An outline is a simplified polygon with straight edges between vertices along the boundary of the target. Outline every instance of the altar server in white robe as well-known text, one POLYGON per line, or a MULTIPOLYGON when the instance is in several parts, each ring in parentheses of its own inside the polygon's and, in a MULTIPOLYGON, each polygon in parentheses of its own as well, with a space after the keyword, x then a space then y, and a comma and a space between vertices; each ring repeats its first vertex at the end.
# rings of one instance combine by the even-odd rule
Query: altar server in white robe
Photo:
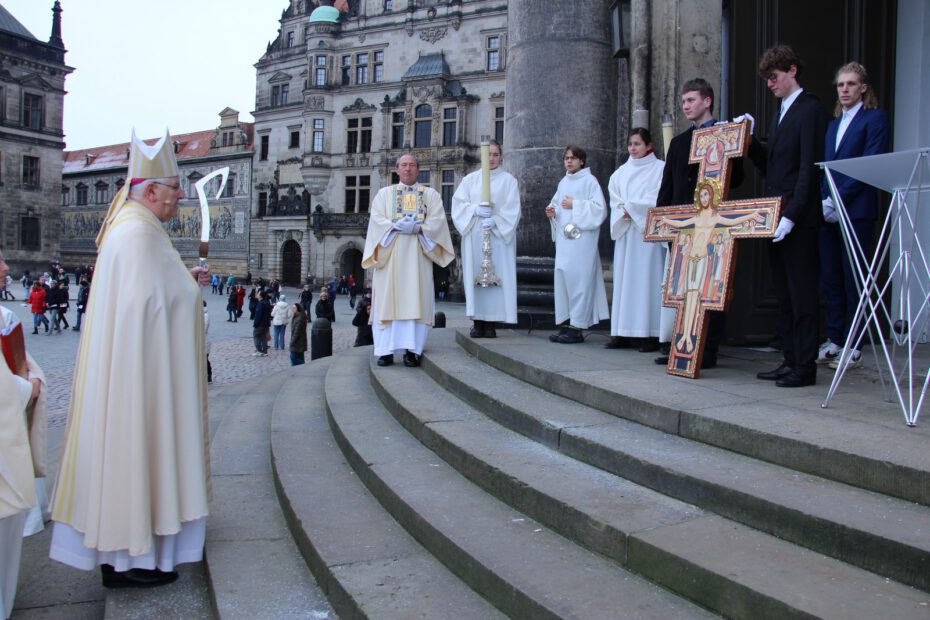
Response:
POLYGON ((613 290, 611 310, 611 341, 608 348, 623 337, 639 339, 639 351, 646 352, 658 350, 664 269, 664 257, 661 244, 647 242, 643 239, 648 210, 654 206, 662 179, 664 163, 653 154, 651 134, 644 128, 633 128, 628 139, 629 160, 613 173, 608 184, 611 208, 610 232, 615 244, 613 271, 613 290))
POLYGON ((375 354, 379 366, 393 365, 395 352, 402 353, 404 366, 418 367, 434 317, 433 263, 443 267, 453 260, 454 252, 440 193, 417 182, 419 168, 416 156, 406 153, 397 160, 396 171, 401 183, 380 189, 372 202, 362 266, 373 271, 371 323, 375 354))
POLYGON ((546 210, 550 222, 552 237, 556 245, 554 282, 555 314, 556 324, 566 323, 557 333, 550 335, 550 341, 567 344, 583 342, 582 330, 610 317, 602 268, 597 248, 600 224, 606 219, 607 209, 603 192, 598 182, 586 165, 586 152, 580 147, 572 145, 565 149, 563 159, 566 172, 546 210))
POLYGON ((466 298, 466 316, 475 322, 470 334, 474 338, 495 338, 497 322, 513 324, 517 322, 516 279, 516 246, 515 235, 521 212, 519 189, 516 179, 500 167, 502 156, 500 145, 492 140, 489 147, 490 188, 491 197, 490 206, 481 205, 482 171, 478 170, 466 176, 459 185, 452 199, 452 221, 461 236, 463 286, 466 298), (496 276, 500 279, 500 285, 481 287, 474 284, 482 269, 484 232, 487 228, 491 232, 491 255, 496 276))
POLYGON ((184 197, 171 138, 167 134, 151 147, 137 140, 133 132, 127 181, 112 203, 97 238, 98 256, 75 368, 67 428, 51 507, 54 526, 50 558, 87 571, 100 565, 104 587, 145 587, 166 584, 176 579, 175 565, 202 560, 208 502, 209 470, 205 339, 201 287, 210 283, 209 267, 186 268, 162 225, 178 214, 178 200, 184 197))
MULTIPOLYGON (((44 471, 46 416, 46 395, 44 374, 31 357, 26 354, 26 377, 12 373, 4 358, 0 356, 0 452, 0 611, 4 619, 11 615, 17 587, 23 536, 42 530, 42 504, 44 496, 44 471)), ((7 335, 22 324, 12 311, 0 305, 0 334, 7 335)), ((3 289, 8 268, 0 252, 0 289, 3 289)))

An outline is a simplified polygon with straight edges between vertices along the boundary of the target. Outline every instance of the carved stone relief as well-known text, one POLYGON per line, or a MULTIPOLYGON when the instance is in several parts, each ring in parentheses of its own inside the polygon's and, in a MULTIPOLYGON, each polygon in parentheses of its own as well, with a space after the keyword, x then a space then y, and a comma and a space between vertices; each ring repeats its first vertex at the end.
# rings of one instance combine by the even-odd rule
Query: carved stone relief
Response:
POLYGON ((432 27, 420 31, 419 35, 422 40, 431 43, 435 43, 445 37, 447 33, 447 27, 432 27))

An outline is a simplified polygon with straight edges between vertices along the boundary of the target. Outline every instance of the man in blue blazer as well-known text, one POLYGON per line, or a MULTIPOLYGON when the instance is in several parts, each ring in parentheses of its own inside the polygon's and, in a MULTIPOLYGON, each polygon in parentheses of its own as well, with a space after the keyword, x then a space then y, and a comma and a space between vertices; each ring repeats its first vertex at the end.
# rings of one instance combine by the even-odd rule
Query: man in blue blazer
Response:
POLYGON ((756 374, 759 379, 775 381, 778 387, 800 387, 815 384, 818 352, 818 297, 819 229, 823 221, 821 204, 820 171, 815 165, 822 157, 827 114, 818 98, 802 89, 798 81, 804 65, 800 57, 788 45, 778 44, 763 53, 758 70, 770 90, 780 101, 780 111, 775 114, 766 143, 752 140, 748 152, 749 157, 765 177, 765 196, 782 195, 782 213, 769 253, 773 283, 779 304, 784 359, 777 369, 756 374))
MULTIPOLYGON (((825 142, 825 160, 830 161, 886 153, 888 148, 890 131, 888 115, 878 107, 877 99, 870 87, 866 69, 858 62, 850 62, 837 71, 835 81, 838 97, 834 118, 828 126, 825 142)), ((825 177, 822 183, 824 225, 820 232, 821 290, 826 300, 827 330, 828 340, 821 345, 817 363, 830 363, 834 368, 844 346, 854 347, 858 334, 849 334, 850 325, 858 303, 859 295, 840 229, 837 207, 833 202, 825 177)), ((832 174, 851 225, 850 230, 856 237, 866 256, 871 258, 873 237, 878 211, 877 191, 874 187, 838 173, 832 174)), ((850 366, 860 365, 860 352, 857 348, 852 354, 850 366)))

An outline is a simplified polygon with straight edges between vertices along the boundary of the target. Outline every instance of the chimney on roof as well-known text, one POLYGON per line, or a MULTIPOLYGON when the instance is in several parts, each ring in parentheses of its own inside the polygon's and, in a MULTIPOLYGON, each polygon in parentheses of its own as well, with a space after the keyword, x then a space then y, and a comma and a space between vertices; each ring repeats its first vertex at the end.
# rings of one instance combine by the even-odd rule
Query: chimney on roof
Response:
POLYGON ((125 159, 128 161, 130 158, 130 152, 131 152, 129 148, 128 147, 125 151, 125 159))
POLYGON ((61 34, 61 15, 62 11, 60 2, 56 0, 52 9, 53 15, 53 19, 51 35, 48 42, 50 46, 58 48, 63 50, 65 48, 61 34))
POLYGON ((174 150, 175 154, 179 153, 181 145, 181 142, 179 141, 175 141, 174 144, 174 150))
POLYGON ((95 157, 95 155, 90 153, 86 154, 85 155, 85 165, 87 165, 91 164, 95 157))

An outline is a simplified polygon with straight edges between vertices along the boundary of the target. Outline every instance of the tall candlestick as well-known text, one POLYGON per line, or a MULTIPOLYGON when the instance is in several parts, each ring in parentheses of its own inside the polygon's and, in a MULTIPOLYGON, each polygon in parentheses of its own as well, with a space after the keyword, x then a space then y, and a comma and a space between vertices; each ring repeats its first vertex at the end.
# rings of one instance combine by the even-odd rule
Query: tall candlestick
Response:
POLYGON ((489 205, 491 200, 490 183, 490 141, 489 136, 482 136, 480 144, 482 183, 481 202, 489 205))

